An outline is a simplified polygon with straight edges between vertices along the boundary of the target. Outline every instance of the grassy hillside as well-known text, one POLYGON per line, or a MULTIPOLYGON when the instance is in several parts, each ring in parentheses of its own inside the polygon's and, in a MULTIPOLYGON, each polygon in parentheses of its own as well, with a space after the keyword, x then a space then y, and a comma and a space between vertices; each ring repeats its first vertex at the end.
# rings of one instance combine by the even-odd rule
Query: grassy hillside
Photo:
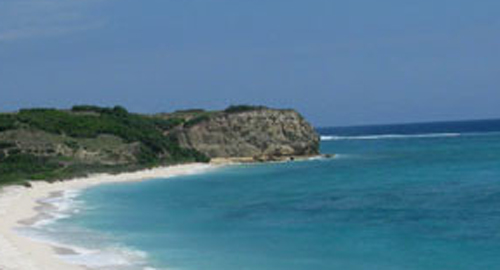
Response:
POLYGON ((179 125, 184 124, 185 120, 180 118, 163 118, 129 113, 124 107, 104 108, 93 106, 75 106, 71 110, 39 109, 30 109, 11 114, 0 114, 0 184, 13 183, 22 183, 25 179, 36 180, 53 180, 85 175, 90 172, 114 172, 151 167, 161 165, 196 161, 201 162, 210 161, 207 157, 194 150, 180 147, 175 138, 165 135, 171 129, 179 125))

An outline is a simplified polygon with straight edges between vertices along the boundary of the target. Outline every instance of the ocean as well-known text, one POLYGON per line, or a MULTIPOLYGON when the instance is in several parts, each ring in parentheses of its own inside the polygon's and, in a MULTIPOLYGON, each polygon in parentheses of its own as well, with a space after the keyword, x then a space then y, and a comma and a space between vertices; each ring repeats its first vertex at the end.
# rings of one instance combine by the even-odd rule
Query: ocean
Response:
POLYGON ((319 158, 294 162, 228 166, 194 175, 132 183, 107 184, 80 191, 68 191, 61 196, 46 200, 48 219, 40 221, 27 231, 30 236, 60 245, 62 259, 98 269, 143 270, 237 270, 443 270, 500 269, 500 121, 470 121, 465 122, 395 125, 318 129, 322 136, 321 153, 336 154, 332 159, 319 158))

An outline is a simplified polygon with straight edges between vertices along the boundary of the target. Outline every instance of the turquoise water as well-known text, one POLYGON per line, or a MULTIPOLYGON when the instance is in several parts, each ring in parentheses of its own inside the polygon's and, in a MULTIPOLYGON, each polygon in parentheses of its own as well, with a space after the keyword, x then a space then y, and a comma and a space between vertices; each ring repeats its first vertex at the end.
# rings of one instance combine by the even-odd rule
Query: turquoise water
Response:
POLYGON ((323 131, 322 153, 337 153, 336 158, 289 163, 231 166, 201 174, 166 180, 154 180, 137 183, 103 185, 85 191, 72 200, 72 214, 44 227, 45 235, 67 243, 76 243, 87 252, 66 258, 78 262, 93 262, 102 269, 144 269, 227 270, 241 269, 256 270, 278 269, 355 270, 421 270, 499 269, 500 258, 500 133, 434 133, 397 136, 393 133, 382 136, 366 133, 343 137, 340 130, 323 131))

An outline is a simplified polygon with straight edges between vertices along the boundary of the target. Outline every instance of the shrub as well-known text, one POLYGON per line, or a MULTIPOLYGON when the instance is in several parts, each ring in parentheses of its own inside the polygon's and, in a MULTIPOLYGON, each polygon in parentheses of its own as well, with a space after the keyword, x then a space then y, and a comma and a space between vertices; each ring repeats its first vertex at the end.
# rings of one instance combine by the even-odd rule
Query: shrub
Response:
POLYGON ((100 107, 91 105, 78 105, 72 107, 71 111, 76 112, 89 112, 102 113, 104 109, 100 107))
POLYGON ((157 128, 158 128, 163 131, 166 131, 172 129, 185 123, 185 119, 181 118, 172 118, 168 119, 156 118, 151 118, 151 120, 157 128))
POLYGON ((16 127, 16 119, 14 115, 6 114, 0 114, 0 132, 8 130, 15 129, 16 127))
POLYGON ((202 116, 195 117, 188 121, 184 124, 184 127, 188 128, 196 125, 205 121, 207 121, 211 118, 207 115, 200 115, 202 116))
POLYGON ((17 146, 13 143, 7 142, 0 142, 0 149, 4 149, 13 147, 17 146))
POLYGON ((203 113, 207 112, 203 109, 190 109, 186 110, 178 110, 173 113, 186 114, 196 114, 203 113))
POLYGON ((76 150, 80 148, 79 144, 75 141, 65 141, 64 144, 73 150, 76 150))
MULTIPOLYGON (((163 164, 193 161, 208 162, 209 158, 195 150, 182 148, 175 138, 165 136, 163 132, 184 123, 183 119, 178 118, 164 119, 129 113, 125 108, 118 106, 111 108, 102 108, 94 106, 83 105, 73 107, 71 112, 52 109, 39 109, 21 110, 17 115, 7 116, 2 114, 0 120, 7 119, 11 125, 6 125, 7 121, 1 121, 0 127, 9 127, 14 126, 18 123, 33 129, 38 129, 47 132, 75 138, 94 138, 103 134, 115 135, 128 143, 140 142, 140 152, 136 154, 139 163, 134 165, 145 167, 163 164), (90 112, 97 112, 97 114, 77 114, 73 112, 90 112)), ((45 158, 23 154, 16 148, 8 149, 8 155, 4 155, 0 163, 0 182, 6 182, 17 179, 51 179, 73 175, 74 172, 58 163, 56 158, 45 158)), ((67 139, 63 142, 69 147, 75 150, 79 147, 78 143, 71 139, 67 139)), ((10 144, 3 143, 0 147, 9 148, 10 144)), ((200 118, 195 121, 205 120, 200 118)))
MULTIPOLYGON (((102 134, 107 134, 116 136, 121 138, 128 143, 137 142, 141 142, 144 147, 141 148, 141 154, 139 160, 144 164, 156 163, 161 162, 160 156, 171 156, 170 161, 178 159, 181 160, 190 159, 195 160, 203 158, 191 151, 183 151, 176 141, 163 135, 163 131, 170 129, 178 125, 182 124, 185 120, 175 118, 167 120, 134 114, 129 113, 125 108, 118 106, 111 108, 101 108, 93 106, 79 106, 72 109, 79 111, 87 110, 99 111, 99 115, 81 115, 63 111, 48 109, 22 110, 17 117, 20 121, 32 127, 43 130, 47 132, 65 135, 77 138, 94 138, 102 134)), ((208 119, 208 115, 194 120, 197 122, 208 119)))
POLYGON ((229 113, 234 113, 250 111, 265 109, 265 107, 261 106, 243 105, 232 105, 230 106, 224 110, 224 112, 229 113))
POLYGON ((55 162, 50 160, 47 158, 26 154, 13 154, 15 155, 10 155, 2 160, 0 163, 0 181, 5 176, 14 175, 12 174, 18 175, 29 178, 34 174, 45 172, 54 171, 61 166, 55 162))

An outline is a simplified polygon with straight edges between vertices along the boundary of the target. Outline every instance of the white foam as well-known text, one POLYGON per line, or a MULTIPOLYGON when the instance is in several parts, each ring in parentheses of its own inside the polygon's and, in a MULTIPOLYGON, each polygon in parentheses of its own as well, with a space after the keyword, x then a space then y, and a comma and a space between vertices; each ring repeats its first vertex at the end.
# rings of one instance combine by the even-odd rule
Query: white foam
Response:
POLYGON ((69 215, 59 214, 50 214, 50 217, 47 217, 39 220, 35 222, 32 226, 33 227, 38 227, 38 228, 47 226, 54 223, 58 220, 64 219, 69 217, 69 215))
POLYGON ((40 200, 41 203, 46 204, 52 206, 49 208, 45 208, 40 211, 45 217, 35 222, 32 226, 40 228, 51 224, 59 220, 68 218, 72 215, 81 212, 77 207, 82 207, 82 203, 79 201, 77 199, 81 192, 80 190, 65 190, 61 196, 50 197, 45 199, 40 200))
MULTIPOLYGON (((41 229, 37 228, 29 229, 23 229, 17 230, 20 234, 30 238, 35 241, 41 242, 57 248, 65 249, 69 250, 68 254, 59 254, 58 257, 64 261, 71 264, 81 265, 91 269, 111 269, 115 270, 124 269, 132 269, 155 270, 157 269, 147 266, 147 253, 127 247, 114 245, 111 244, 107 246, 101 242, 109 242, 107 240, 92 244, 92 248, 67 244, 62 239, 58 239, 55 232, 48 227, 41 229)), ((93 233, 83 230, 80 234, 89 236, 89 238, 104 239, 107 237, 98 235, 90 236, 93 233)), ((80 242, 84 245, 83 241, 74 241, 74 239, 69 242, 80 242)))
POLYGON ((75 249, 74 247, 70 247, 70 249, 75 250, 77 254, 58 255, 60 258, 69 263, 81 265, 91 268, 113 268, 136 265, 144 265, 147 258, 147 254, 143 252, 122 247, 112 247, 100 250, 87 250, 80 248, 75 249))
MULTIPOLYGON (((40 201, 39 212, 42 219, 31 226, 12 227, 18 233, 39 242, 45 243, 55 248, 59 248, 61 259, 94 268, 101 270, 156 270, 148 264, 146 253, 127 248, 115 246, 120 240, 114 238, 112 234, 107 234, 89 230, 70 222, 59 223, 54 221, 69 217, 81 211, 90 209, 79 197, 80 191, 93 186, 104 183, 134 183, 138 181, 153 179, 164 179, 173 177, 200 173, 221 167, 207 164, 202 165, 194 164, 157 168, 133 173, 125 173, 117 175, 94 175, 88 178, 51 185, 44 183, 34 183, 35 188, 32 190, 36 198, 49 195, 53 192, 60 192, 59 196, 53 196, 40 201), (72 246, 77 243, 78 247, 72 246)), ((0 241, 3 255, 6 246, 9 252, 8 256, 0 256, 4 260, 0 260, 3 266, 5 261, 7 266, 29 265, 33 262, 44 262, 43 257, 17 258, 22 254, 15 250, 9 250, 9 241, 0 241)), ((0 196, 0 215, 10 213, 4 209, 21 196, 21 187, 11 192, 9 188, 5 192, 10 192, 9 201, 2 199, 8 196, 0 196)), ((36 269, 33 267, 20 267, 24 269, 36 269)), ((32 249, 26 248, 26 253, 30 253, 32 249)), ((31 220, 24 220, 23 225, 31 220)))
POLYGON ((122 269, 126 270, 131 269, 156 270, 157 269, 147 266, 147 253, 122 246, 117 246, 110 241, 106 241, 107 236, 92 232, 85 229, 72 226, 63 228, 50 226, 62 219, 68 218, 74 214, 78 213, 80 207, 85 207, 82 202, 77 199, 81 195, 81 190, 67 190, 60 195, 41 200, 39 201, 49 207, 42 207, 40 211, 44 217, 30 226, 18 229, 18 233, 39 242, 45 243, 55 247, 69 250, 68 254, 59 254, 58 256, 67 263, 81 265, 91 269, 122 269), (76 242, 82 244, 79 246, 75 246, 66 243, 76 242), (72 235, 71 238, 76 237, 75 239, 64 239, 67 235, 72 235), (86 235, 85 239, 78 239, 82 235, 86 235), (105 242, 110 242, 107 246, 105 242))
POLYGON ((335 135, 327 136, 321 136, 321 140, 325 141, 338 140, 369 140, 392 139, 401 139, 424 138, 428 138, 451 137, 457 137, 462 135, 459 133, 432 133, 428 134, 390 134, 376 135, 354 136, 333 136, 335 135))
POLYGON ((306 160, 312 161, 317 160, 322 160, 327 159, 323 156, 313 156, 315 157, 311 157, 306 160))

